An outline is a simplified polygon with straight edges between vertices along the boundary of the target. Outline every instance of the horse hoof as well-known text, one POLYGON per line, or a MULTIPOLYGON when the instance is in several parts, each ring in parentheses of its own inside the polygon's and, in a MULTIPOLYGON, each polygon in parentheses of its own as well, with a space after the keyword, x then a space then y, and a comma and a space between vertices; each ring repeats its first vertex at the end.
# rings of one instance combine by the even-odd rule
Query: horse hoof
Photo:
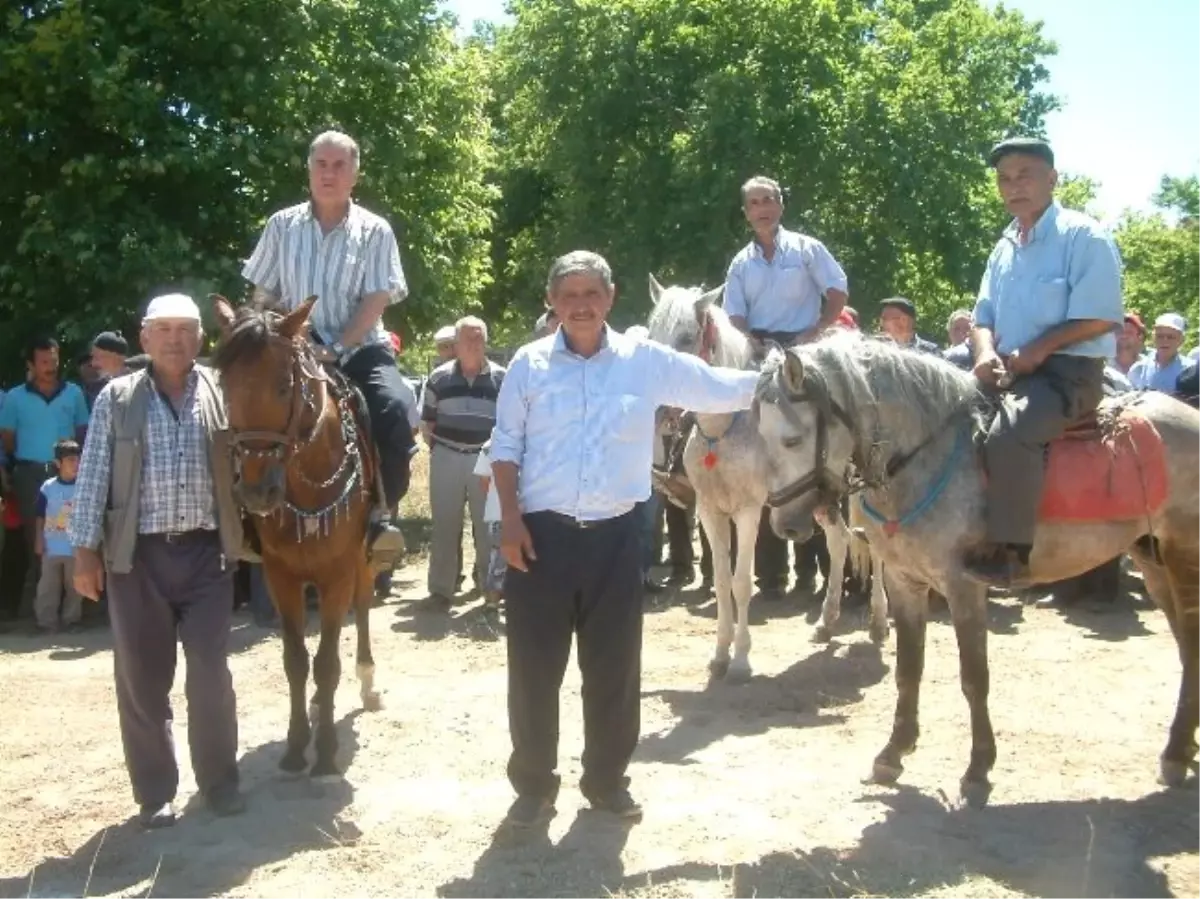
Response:
POLYGON ((890 632, 888 625, 879 626, 872 624, 869 628, 869 633, 870 639, 874 644, 879 645, 885 644, 888 640, 890 632))
POLYGON ((832 639, 832 634, 830 629, 822 623, 816 627, 813 637, 814 642, 821 643, 829 643, 832 639))
POLYGON ((294 751, 289 749, 281 759, 279 763, 279 768, 288 775, 298 775, 304 772, 307 767, 307 763, 303 750, 294 751))
POLYGON ((1185 783, 1188 773, 1188 765, 1182 762, 1164 759, 1160 760, 1160 774, 1158 780, 1160 784, 1169 787, 1179 787, 1185 783))
POLYGON ((379 691, 373 690, 364 694, 362 698, 363 708, 366 711, 373 712, 382 710, 384 706, 382 695, 379 691))
POLYGON ((899 765, 894 765, 877 759, 874 763, 870 780, 874 783, 884 785, 894 785, 898 780, 903 772, 903 767, 899 765))
POLYGON ((710 661, 708 668, 712 677, 720 679, 726 677, 729 670, 730 663, 728 659, 715 659, 710 661))
POLYGON ((747 663, 742 665, 734 665, 728 666, 724 678, 727 684, 740 685, 748 683, 752 677, 752 670, 747 663))
POLYGON ((960 795, 965 805, 970 808, 984 808, 987 804, 993 787, 988 780, 969 779, 963 779, 960 784, 960 795))

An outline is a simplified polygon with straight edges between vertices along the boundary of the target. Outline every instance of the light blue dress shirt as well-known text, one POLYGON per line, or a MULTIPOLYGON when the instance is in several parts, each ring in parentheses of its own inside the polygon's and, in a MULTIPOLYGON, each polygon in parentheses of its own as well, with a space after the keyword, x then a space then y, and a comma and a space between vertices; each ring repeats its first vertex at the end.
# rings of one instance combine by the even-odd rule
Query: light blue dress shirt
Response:
POLYGON ((499 395, 490 451, 492 462, 511 462, 519 466, 519 501, 523 512, 553 511, 583 521, 602 520, 623 514, 650 496, 655 411, 661 405, 708 413, 734 412, 751 406, 759 373, 711 367, 698 359, 652 341, 633 339, 606 327, 602 348, 593 358, 582 358, 568 349, 561 330, 522 347, 512 360, 499 395))
POLYGON ((1153 390, 1168 393, 1175 393, 1178 378, 1188 366, 1183 357, 1177 354, 1166 366, 1160 366, 1154 353, 1150 353, 1137 361, 1129 370, 1128 379, 1135 390, 1153 390))
POLYGON ((757 240, 753 240, 734 257, 727 272, 723 307, 728 315, 745 317, 750 330, 799 333, 816 325, 820 317, 822 295, 831 288, 846 292, 848 284, 845 272, 820 240, 780 227, 776 235, 776 249, 772 261, 766 259, 757 240))
MULTIPOLYGON (((1027 243, 1021 245, 1015 220, 1004 232, 988 261, 974 313, 976 325, 992 329, 998 353, 1007 354, 1028 344, 1051 329, 1070 320, 1106 320, 1119 327, 1123 321, 1120 254, 1114 242, 1096 221, 1080 212, 1065 209, 1055 200, 1032 229, 1027 243)), ((1108 359, 1116 352, 1115 331, 1057 350, 1062 354, 1108 359)))

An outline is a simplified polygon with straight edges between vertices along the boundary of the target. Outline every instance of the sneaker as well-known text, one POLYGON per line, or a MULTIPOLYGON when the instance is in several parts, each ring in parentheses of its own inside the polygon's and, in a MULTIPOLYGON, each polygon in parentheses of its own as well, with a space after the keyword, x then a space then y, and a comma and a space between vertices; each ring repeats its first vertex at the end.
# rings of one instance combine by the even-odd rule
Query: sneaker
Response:
POLYGON ((621 819, 629 821, 641 820, 643 813, 643 807, 633 799, 628 789, 620 789, 602 798, 590 798, 592 810, 609 812, 621 819))
POLYGON ((176 813, 172 804, 169 802, 158 805, 150 804, 142 805, 138 817, 139 824, 146 830, 160 829, 172 826, 176 823, 176 813))
POLYGON ((505 824, 511 827, 521 829, 531 828, 547 822, 555 816, 556 810, 554 803, 556 797, 552 796, 522 795, 518 797, 512 804, 505 817, 505 824))

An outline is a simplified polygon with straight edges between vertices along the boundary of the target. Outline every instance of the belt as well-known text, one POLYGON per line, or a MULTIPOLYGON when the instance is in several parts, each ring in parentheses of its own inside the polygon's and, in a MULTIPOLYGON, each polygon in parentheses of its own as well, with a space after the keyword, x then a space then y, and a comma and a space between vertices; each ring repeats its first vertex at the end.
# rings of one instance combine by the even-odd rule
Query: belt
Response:
POLYGON ((470 455, 478 454, 482 448, 482 444, 478 446, 470 446, 450 443, 436 437, 436 434, 433 438, 435 445, 448 449, 459 454, 470 455))
POLYGON ((580 520, 565 514, 548 510, 535 513, 531 513, 531 517, 540 515, 556 522, 578 530, 588 530, 620 522, 633 514, 632 509, 625 513, 609 518, 590 520, 580 520))
POLYGON ((168 532, 146 533, 138 535, 143 538, 159 540, 169 545, 179 545, 200 542, 215 539, 218 535, 218 531, 210 529, 194 529, 189 531, 177 532, 168 532))

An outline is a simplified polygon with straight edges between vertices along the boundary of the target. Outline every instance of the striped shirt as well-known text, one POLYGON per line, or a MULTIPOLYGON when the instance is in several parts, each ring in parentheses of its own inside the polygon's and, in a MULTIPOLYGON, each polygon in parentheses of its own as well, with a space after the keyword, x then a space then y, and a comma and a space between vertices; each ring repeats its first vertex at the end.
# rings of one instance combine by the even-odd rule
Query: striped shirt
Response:
MULTIPOLYGON (((193 371, 188 379, 179 415, 158 389, 152 391, 142 443, 141 493, 138 499, 140 534, 170 533, 216 529, 214 494, 204 427, 197 398, 198 375, 193 371)), ((109 493, 112 453, 132 451, 132 447, 117 447, 112 428, 112 382, 97 396, 80 463, 68 533, 72 546, 96 549, 101 542, 104 516, 110 504, 109 493)))
POLYGON ((489 440, 496 420, 496 404, 506 370, 487 359, 477 376, 469 381, 465 376, 457 359, 437 367, 430 375, 425 386, 422 419, 432 424, 433 440, 459 448, 477 449, 489 440))
MULTIPOLYGON (((354 316, 364 296, 386 290, 390 305, 401 301, 409 294, 394 233, 388 221, 351 202, 346 219, 325 235, 308 201, 282 210, 271 216, 255 249, 242 271, 243 277, 257 287, 280 297, 284 308, 294 309, 312 295, 319 296, 309 322, 325 345, 336 344, 354 316)), ((363 344, 392 345, 380 319, 363 339, 363 344)))

